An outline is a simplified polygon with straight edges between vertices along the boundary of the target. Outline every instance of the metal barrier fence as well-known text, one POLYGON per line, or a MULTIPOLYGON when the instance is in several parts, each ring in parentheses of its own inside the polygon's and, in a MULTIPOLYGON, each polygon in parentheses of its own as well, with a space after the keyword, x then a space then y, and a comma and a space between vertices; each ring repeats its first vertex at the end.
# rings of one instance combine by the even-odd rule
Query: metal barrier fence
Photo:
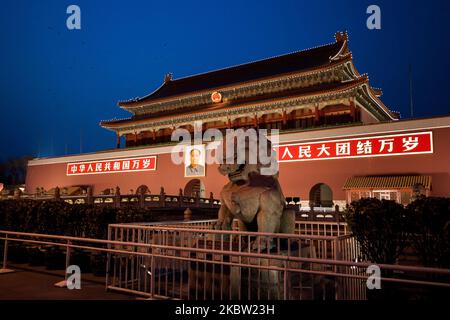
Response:
MULTIPOLYGON (((357 241, 350 235, 336 235, 272 234, 236 231, 221 231, 209 229, 216 220, 206 220, 172 225, 132 224, 122 224, 110 225, 109 238, 114 241, 151 243, 154 247, 151 259, 141 256, 121 254, 109 256, 108 289, 129 292, 151 297, 204 300, 215 299, 346 299, 357 300, 366 298, 366 269, 370 264, 364 261, 357 241)), ((299 222, 296 233, 313 230, 317 233, 346 233, 346 225, 327 226, 323 228, 316 228, 315 223, 306 229, 298 228, 305 222, 299 222)), ((405 272, 441 272, 450 275, 450 270, 444 270, 394 265, 378 265, 383 268, 405 272)), ((450 283, 433 283, 403 277, 401 280, 392 278, 387 281, 420 285, 439 285, 450 288, 450 283)), ((135 250, 131 246, 127 250, 135 250)))
MULTIPOLYGON (((295 234, 303 235, 326 236, 338 236, 347 235, 351 232, 346 222, 331 222, 309 221, 297 220, 295 223, 295 234)), ((218 219, 204 219, 206 220, 182 221, 168 221, 160 222, 138 223, 139 226, 147 226, 170 227, 186 228, 207 229, 213 229, 218 219)), ((232 230, 239 230, 238 221, 235 219, 232 224, 232 230)), ((136 226, 136 223, 132 224, 136 226)))
MULTIPOLYGON (((362 297, 365 297, 366 291, 366 280, 361 286, 361 280, 356 276, 366 275, 366 269, 353 266, 352 267, 342 268, 338 272, 351 275, 356 277, 343 277, 339 278, 337 287, 346 289, 340 291, 340 298, 346 300, 358 300, 362 297)), ((367 261, 362 255, 359 243, 356 241, 355 237, 350 234, 346 234, 344 235, 339 235, 337 241, 337 252, 336 259, 344 261, 367 261)), ((344 230, 347 231, 346 227, 344 230)))
MULTIPOLYGON (((109 239, 126 243, 151 243, 155 248, 151 259, 127 254, 109 255, 108 289, 139 293, 145 295, 184 299, 312 299, 317 297, 338 299, 333 281, 328 281, 325 276, 327 272, 333 272, 336 267, 312 262, 316 260, 336 260, 337 238, 324 236, 309 236, 233 231, 221 231, 204 228, 152 225, 117 224, 109 226, 109 239)), ((113 248, 133 251, 137 248, 125 245, 113 248)))
POLYGON ((295 229, 297 234, 304 235, 329 236, 341 236, 346 235, 350 233, 347 223, 343 222, 328 222, 306 221, 296 221, 296 225, 295 229))
MULTIPOLYGON (((40 245, 52 245, 66 248, 66 266, 70 265, 72 248, 90 251, 102 251, 108 254, 106 289, 135 294, 152 298, 207 300, 250 299, 254 300, 277 299, 353 299, 366 299, 366 281, 368 276, 365 272, 370 263, 363 262, 358 244, 351 235, 327 236, 292 234, 279 234, 213 230, 209 229, 214 220, 206 220, 179 224, 175 226, 161 225, 121 224, 109 225, 109 240, 81 238, 5 231, 0 231, 0 240, 4 240, 3 265, 0 273, 7 271, 8 243, 19 242, 40 245)), ((404 272, 401 278, 383 278, 384 281, 421 286, 436 286, 450 289, 450 270, 396 265, 378 265, 382 269, 404 272), (440 281, 419 280, 407 276, 411 273, 419 273, 431 279, 438 274, 440 281), (442 274, 449 280, 443 282, 442 274)))

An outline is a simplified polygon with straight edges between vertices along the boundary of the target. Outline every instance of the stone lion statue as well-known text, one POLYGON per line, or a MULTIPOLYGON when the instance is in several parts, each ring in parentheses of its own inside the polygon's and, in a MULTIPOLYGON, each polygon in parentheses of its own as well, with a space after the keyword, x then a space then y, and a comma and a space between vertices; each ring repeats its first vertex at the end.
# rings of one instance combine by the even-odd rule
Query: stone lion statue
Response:
MULTIPOLYGON (((278 180, 278 165, 275 154, 270 141, 263 136, 258 135, 256 140, 248 139, 245 144, 236 143, 237 137, 234 138, 233 152, 229 152, 227 159, 227 144, 222 141, 221 146, 223 160, 218 169, 221 174, 227 176, 229 181, 223 188, 220 195, 221 201, 216 229, 223 230, 231 230, 233 219, 238 219, 240 230, 273 233, 294 233, 295 215, 293 211, 285 208, 285 198, 278 180), (255 151, 261 147, 265 150, 271 159, 271 164, 262 164, 259 152, 255 160, 255 151), (245 156, 245 162, 238 161, 238 152, 245 156), (274 164, 276 166, 275 170, 263 170, 274 164), (253 161, 248 161, 253 157, 253 161), (265 146, 260 143, 265 143, 265 146)), ((266 240, 260 244, 260 249, 266 248, 266 240)), ((257 249, 258 243, 252 243, 252 249, 257 249)))

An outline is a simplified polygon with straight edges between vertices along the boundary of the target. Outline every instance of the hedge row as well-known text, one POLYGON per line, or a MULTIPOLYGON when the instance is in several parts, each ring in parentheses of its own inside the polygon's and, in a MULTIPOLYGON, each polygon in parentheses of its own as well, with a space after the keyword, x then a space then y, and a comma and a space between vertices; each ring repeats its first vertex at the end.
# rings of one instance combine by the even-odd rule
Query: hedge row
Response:
POLYGON ((363 253, 371 262, 393 264, 404 253, 406 248, 413 248, 416 254, 424 266, 450 268, 450 198, 422 197, 405 207, 393 201, 381 200, 370 198, 366 198, 353 202, 346 208, 345 217, 360 244, 363 253))
POLYGON ((111 223, 148 222, 153 221, 149 208, 123 207, 118 208, 81 204, 74 205, 68 204, 63 201, 8 200, 0 201, 0 230, 59 235, 65 235, 79 237, 107 239, 107 226, 111 223))

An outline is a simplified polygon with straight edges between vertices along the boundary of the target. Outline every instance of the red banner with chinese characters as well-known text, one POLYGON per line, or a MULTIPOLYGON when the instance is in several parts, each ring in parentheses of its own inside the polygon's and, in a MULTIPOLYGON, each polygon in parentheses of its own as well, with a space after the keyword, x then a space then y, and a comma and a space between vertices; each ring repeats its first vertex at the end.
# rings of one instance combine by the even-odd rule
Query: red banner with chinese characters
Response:
POLYGON ((156 170, 156 156, 147 156, 145 157, 141 157, 122 159, 115 159, 103 160, 87 162, 71 163, 67 164, 66 174, 69 176, 78 175, 97 174, 112 173, 116 173, 146 171, 156 170))
POLYGON ((416 133, 410 133, 370 137, 366 137, 327 141, 320 141, 316 142, 281 145, 276 148, 279 162, 319 160, 348 158, 369 157, 404 155, 433 153, 432 132, 420 132, 416 133))

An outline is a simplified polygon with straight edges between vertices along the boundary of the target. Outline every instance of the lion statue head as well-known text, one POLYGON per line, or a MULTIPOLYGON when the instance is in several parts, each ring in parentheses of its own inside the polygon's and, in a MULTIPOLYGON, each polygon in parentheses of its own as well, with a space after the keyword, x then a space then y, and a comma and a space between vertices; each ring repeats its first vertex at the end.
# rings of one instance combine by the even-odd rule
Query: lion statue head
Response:
POLYGON ((227 135, 219 147, 218 157, 222 157, 218 169, 221 174, 228 177, 230 181, 236 183, 249 181, 252 176, 262 175, 278 177, 278 165, 275 152, 272 147, 271 141, 254 129, 238 129, 231 135, 227 135))

